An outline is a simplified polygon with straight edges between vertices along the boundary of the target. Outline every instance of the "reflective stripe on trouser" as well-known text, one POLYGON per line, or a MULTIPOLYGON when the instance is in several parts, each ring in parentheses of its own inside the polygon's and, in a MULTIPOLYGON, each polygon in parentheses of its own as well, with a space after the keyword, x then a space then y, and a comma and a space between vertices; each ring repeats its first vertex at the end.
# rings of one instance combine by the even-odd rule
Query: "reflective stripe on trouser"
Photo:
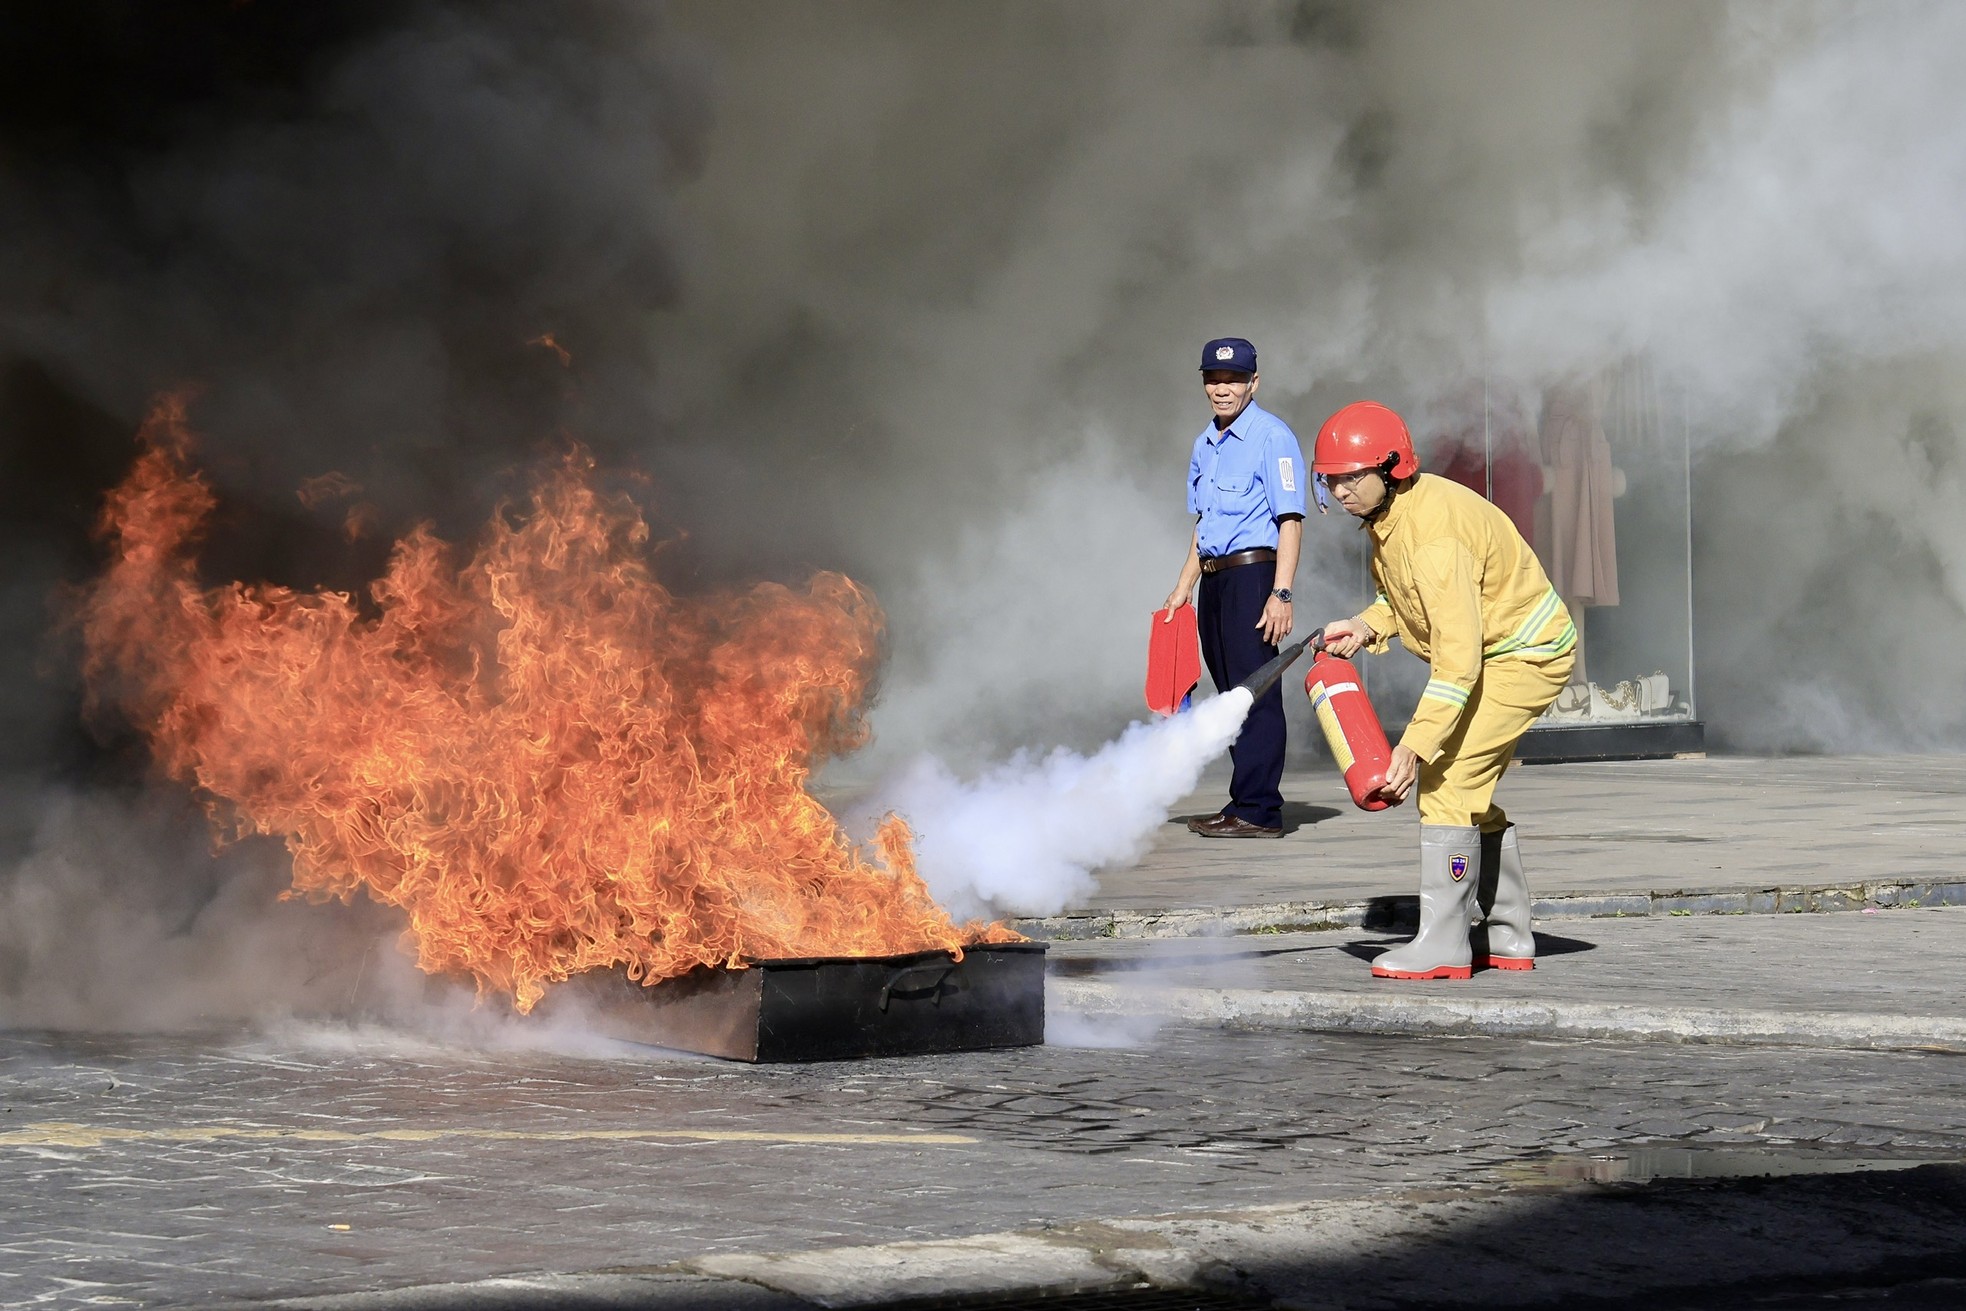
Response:
POLYGON ((1419 811, 1422 824, 1477 827, 1495 833, 1507 825, 1506 814, 1492 803, 1494 791, 1513 756, 1517 742, 1550 705, 1567 682, 1575 658, 1568 652, 1544 663, 1504 657, 1486 662, 1456 731, 1445 741, 1442 755, 1432 764, 1422 763, 1419 784, 1419 811))

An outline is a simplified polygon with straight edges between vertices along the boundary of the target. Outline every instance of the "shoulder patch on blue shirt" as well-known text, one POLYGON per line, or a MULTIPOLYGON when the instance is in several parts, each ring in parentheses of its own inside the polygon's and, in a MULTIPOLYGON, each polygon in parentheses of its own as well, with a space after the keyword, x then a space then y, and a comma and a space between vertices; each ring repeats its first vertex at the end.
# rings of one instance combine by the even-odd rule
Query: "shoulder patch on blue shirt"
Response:
POLYGON ((1293 460, 1287 456, 1278 459, 1278 464, 1281 488, 1286 491, 1296 491, 1293 460))

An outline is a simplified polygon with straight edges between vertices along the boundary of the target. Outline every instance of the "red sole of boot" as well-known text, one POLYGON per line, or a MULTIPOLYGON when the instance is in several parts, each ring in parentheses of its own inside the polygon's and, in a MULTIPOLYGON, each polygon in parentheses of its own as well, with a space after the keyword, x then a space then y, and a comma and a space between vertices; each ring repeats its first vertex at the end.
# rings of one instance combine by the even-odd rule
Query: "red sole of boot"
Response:
POLYGON ((1384 970, 1374 965, 1372 971, 1373 977, 1409 980, 1430 980, 1435 979, 1466 980, 1471 978, 1472 966, 1464 967, 1438 967, 1430 971, 1416 972, 1384 970))
POLYGON ((1473 964, 1477 967, 1516 971, 1532 970, 1535 966, 1534 958, 1483 957, 1475 959, 1473 964))

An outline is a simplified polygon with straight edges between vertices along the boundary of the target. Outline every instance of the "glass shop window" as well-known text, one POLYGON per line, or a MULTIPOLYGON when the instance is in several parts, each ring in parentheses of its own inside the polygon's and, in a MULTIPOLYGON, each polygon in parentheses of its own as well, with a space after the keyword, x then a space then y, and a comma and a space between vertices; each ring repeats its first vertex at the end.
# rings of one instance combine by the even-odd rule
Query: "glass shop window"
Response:
MULTIPOLYGON (((1693 723, 1697 715, 1691 623, 1690 446, 1685 405, 1643 360, 1627 360, 1539 389, 1491 378, 1468 384, 1430 409, 1421 443, 1422 467, 1476 489, 1505 512, 1529 540, 1578 626, 1580 639, 1573 678, 1537 729, 1638 727, 1693 723)), ((1591 755, 1623 754, 1600 732, 1591 755)))

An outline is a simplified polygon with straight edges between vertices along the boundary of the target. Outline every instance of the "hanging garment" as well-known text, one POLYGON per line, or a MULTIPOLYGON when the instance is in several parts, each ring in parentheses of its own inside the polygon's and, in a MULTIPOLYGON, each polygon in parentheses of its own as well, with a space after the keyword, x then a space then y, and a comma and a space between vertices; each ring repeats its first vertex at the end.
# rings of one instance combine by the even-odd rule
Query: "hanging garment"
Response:
POLYGON ((1541 432, 1545 462, 1553 468, 1549 520, 1549 548, 1543 557, 1557 591, 1566 599, 1593 606, 1618 605, 1619 597, 1613 505, 1615 479, 1609 445, 1604 433, 1596 388, 1588 381, 1553 387, 1545 393, 1541 432))

